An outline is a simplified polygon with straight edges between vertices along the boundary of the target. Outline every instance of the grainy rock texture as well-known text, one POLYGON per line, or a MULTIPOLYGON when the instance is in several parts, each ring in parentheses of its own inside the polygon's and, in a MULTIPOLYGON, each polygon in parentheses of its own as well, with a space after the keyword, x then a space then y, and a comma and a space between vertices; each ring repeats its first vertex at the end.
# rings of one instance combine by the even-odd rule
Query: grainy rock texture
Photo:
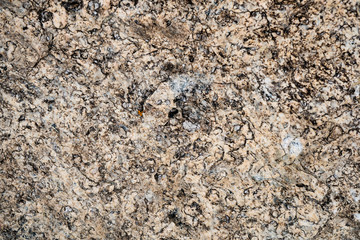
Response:
POLYGON ((9 239, 280 239, 360 239, 360 71, 359 62, 360 32, 360 1, 282 0, 232 1, 210 0, 113 0, 0 0, 0 239, 9 239))

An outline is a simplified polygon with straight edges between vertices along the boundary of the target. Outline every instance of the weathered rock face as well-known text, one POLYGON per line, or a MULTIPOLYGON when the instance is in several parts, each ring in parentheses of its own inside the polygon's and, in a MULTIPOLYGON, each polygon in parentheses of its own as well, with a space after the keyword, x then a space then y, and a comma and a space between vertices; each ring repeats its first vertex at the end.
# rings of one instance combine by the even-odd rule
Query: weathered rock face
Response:
POLYGON ((216 1, 188 0, 152 1, 89 0, 37 1, 1 0, 0 5, 0 235, 2 239, 360 239, 360 86, 359 47, 360 3, 355 1, 216 1))

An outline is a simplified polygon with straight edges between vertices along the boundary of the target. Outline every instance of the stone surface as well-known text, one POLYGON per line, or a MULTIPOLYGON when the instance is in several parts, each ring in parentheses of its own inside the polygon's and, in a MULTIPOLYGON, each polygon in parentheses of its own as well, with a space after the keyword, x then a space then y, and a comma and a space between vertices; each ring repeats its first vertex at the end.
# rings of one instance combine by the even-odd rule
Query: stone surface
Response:
POLYGON ((93 0, 34 1, 2 0, 0 4, 0 239, 298 239, 360 239, 360 108, 359 27, 360 3, 356 1, 281 0, 233 1, 171 0, 167 1, 93 0))

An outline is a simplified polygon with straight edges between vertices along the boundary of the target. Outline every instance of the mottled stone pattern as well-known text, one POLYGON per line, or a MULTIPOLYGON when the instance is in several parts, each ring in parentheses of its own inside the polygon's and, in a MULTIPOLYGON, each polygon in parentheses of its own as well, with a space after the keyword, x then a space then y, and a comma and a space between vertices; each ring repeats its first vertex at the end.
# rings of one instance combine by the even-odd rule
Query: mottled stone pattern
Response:
POLYGON ((360 57, 360 1, 280 0, 241 0, 237 1, 205 0, 0 0, 0 239, 13 239, 222 239, 360 239, 360 57))

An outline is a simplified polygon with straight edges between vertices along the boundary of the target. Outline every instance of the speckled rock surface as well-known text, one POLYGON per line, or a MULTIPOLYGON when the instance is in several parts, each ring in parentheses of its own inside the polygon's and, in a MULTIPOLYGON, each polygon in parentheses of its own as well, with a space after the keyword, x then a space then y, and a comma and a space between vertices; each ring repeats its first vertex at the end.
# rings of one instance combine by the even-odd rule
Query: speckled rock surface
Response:
POLYGON ((256 1, 211 1, 191 0, 147 1, 73 0, 36 1, 0 0, 0 239, 280 239, 360 239, 360 71, 359 62, 360 32, 360 1, 294 1, 290 0, 256 1))

